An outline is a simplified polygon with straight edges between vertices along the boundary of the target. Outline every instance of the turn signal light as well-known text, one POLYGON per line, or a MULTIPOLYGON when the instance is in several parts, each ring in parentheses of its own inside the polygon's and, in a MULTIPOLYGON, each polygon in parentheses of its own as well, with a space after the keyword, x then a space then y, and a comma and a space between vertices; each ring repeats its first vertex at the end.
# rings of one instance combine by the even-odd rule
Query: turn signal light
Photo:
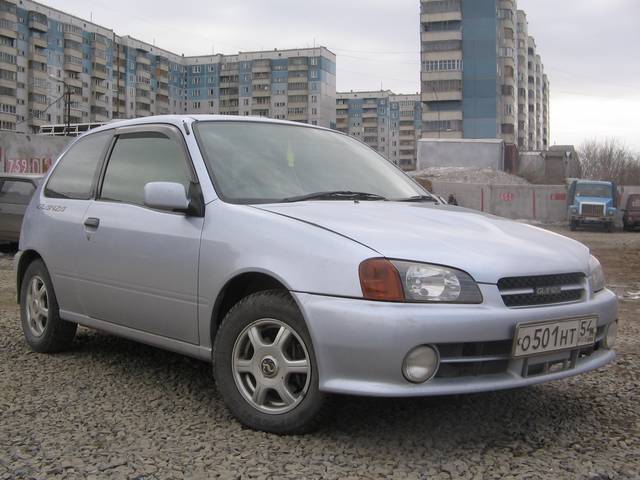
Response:
POLYGON ((399 272, 396 268, 389 260, 381 258, 375 258, 363 261, 360 265, 359 272, 360 282, 364 298, 370 300, 382 301, 401 302, 405 299, 399 272))

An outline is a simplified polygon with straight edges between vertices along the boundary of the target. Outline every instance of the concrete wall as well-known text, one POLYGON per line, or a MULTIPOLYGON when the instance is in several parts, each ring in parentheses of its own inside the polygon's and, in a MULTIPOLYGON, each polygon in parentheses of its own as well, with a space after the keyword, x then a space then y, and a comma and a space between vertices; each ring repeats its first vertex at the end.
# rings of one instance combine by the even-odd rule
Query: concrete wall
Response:
POLYGON ((567 216, 566 187, 562 185, 489 185, 439 182, 432 182, 433 192, 446 198, 451 194, 455 195, 459 205, 504 217, 514 219, 534 220, 547 223, 564 222, 567 216))
POLYGON ((4 131, 0 131, 0 168, 2 172, 19 173, 43 173, 47 171, 53 163, 66 147, 73 139, 72 137, 57 137, 42 135, 31 135, 4 131))
POLYGON ((464 167, 487 168, 498 170, 504 170, 504 142, 500 140, 478 140, 422 139, 418 141, 418 151, 417 170, 433 167, 464 167))

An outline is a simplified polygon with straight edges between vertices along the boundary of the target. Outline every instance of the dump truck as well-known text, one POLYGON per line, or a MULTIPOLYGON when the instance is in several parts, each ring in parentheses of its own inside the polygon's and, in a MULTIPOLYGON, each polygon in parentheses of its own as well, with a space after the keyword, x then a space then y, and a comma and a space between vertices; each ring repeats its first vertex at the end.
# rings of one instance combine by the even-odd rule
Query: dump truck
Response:
POLYGON ((580 180, 574 180, 570 185, 568 199, 568 216, 570 228, 573 231, 582 226, 600 226, 611 233, 614 229, 616 216, 618 212, 618 190, 617 186, 614 182, 606 181, 580 180))

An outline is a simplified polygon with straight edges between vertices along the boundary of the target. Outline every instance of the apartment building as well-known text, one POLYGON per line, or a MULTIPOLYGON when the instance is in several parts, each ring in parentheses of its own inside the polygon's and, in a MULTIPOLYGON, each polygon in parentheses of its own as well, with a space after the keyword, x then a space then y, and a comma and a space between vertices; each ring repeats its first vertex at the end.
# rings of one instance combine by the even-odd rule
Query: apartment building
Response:
POLYGON ((549 82, 534 40, 530 35, 525 12, 518 10, 516 0, 421 0, 421 66, 422 136, 428 138, 500 138, 525 150, 546 149, 549 145, 549 82))
POLYGON ((336 94, 336 128, 363 142, 403 169, 408 170, 415 169, 417 154, 417 140, 421 137, 422 107, 419 94, 409 95, 398 95, 389 90, 376 91, 346 92, 336 94))
POLYGON ((90 123, 158 114, 201 113, 265 116, 315 124, 331 128, 335 126, 335 55, 324 47, 239 53, 235 55, 210 55, 187 57, 162 49, 128 36, 119 36, 109 29, 30 0, 0 0, 0 128, 25 132, 37 132, 42 125, 66 122, 66 106, 70 107, 70 123, 90 123))

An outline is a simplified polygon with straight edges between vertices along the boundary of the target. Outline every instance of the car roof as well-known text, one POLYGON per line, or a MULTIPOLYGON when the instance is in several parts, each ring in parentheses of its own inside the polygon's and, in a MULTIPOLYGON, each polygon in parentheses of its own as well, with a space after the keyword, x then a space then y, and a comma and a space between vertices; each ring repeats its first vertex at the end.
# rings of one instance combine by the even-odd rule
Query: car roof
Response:
POLYGON ((163 123, 181 127, 185 122, 189 124, 193 122, 215 121, 238 122, 265 123, 279 125, 288 125, 334 131, 327 128, 319 126, 303 123, 283 120, 279 120, 263 117, 248 116, 224 115, 192 114, 194 115, 161 115, 141 117, 133 119, 112 121, 97 128, 89 130, 87 134, 123 127, 163 123))

